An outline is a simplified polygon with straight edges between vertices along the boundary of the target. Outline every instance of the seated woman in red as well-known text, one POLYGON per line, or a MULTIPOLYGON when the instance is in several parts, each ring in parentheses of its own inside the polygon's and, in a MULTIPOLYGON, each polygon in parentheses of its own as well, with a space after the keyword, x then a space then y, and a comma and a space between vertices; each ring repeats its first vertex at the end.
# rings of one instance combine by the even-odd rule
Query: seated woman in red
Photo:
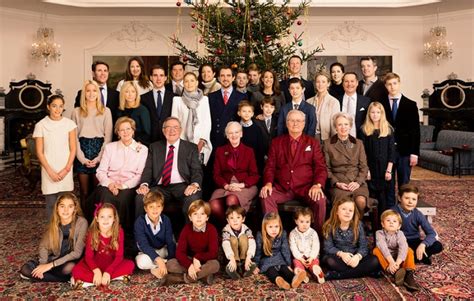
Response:
POLYGON ((252 200, 258 193, 256 185, 259 179, 255 157, 253 149, 241 143, 242 133, 242 126, 237 122, 229 122, 226 127, 225 132, 229 143, 219 147, 216 151, 214 166, 214 180, 217 187, 220 187, 214 191, 209 202, 211 207, 212 214, 218 223, 225 223, 225 214, 226 206, 239 205, 248 211, 252 200))

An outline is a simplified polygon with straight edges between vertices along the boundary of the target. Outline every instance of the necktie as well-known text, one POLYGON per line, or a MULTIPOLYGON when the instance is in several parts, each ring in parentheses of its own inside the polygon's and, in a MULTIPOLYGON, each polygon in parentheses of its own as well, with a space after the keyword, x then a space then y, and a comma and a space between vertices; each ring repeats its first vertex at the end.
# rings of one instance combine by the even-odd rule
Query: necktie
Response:
POLYGON ((290 147, 292 158, 294 158, 295 157, 298 144, 298 141, 294 139, 290 141, 292 142, 291 143, 290 147))
POLYGON ((162 105, 162 101, 161 90, 159 90, 157 91, 156 104, 156 111, 158 118, 161 116, 162 105))
POLYGON ((105 105, 104 89, 103 87, 100 87, 101 99, 102 104, 105 105))
POLYGON ((294 104, 294 106, 293 104, 294 110, 298 110, 299 106, 298 104, 294 104))
POLYGON ((174 146, 170 144, 168 153, 164 166, 163 165, 162 178, 162 185, 165 186, 169 185, 171 180, 171 175, 173 162, 174 156, 174 146))
POLYGON ((227 104, 229 100, 228 91, 226 90, 224 90, 224 94, 223 98, 225 106, 227 104))
POLYGON ((351 95, 350 97, 349 95, 348 99, 347 108, 347 112, 345 113, 350 113, 354 111, 352 109, 354 101, 351 95))
POLYGON ((398 107, 398 98, 392 98, 393 103, 392 110, 392 117, 394 121, 396 118, 398 107))
POLYGON ((266 120, 266 125, 268 132, 270 132, 271 124, 271 119, 270 118, 266 120))
POLYGON ((181 96, 182 94, 182 89, 181 85, 177 84, 176 87, 176 95, 181 96))

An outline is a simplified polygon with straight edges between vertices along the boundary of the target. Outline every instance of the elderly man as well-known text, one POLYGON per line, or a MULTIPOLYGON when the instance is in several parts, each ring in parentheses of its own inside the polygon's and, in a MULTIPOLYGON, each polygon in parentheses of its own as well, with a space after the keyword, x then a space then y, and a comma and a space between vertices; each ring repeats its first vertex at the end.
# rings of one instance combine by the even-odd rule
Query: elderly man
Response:
POLYGON ((168 117, 163 124, 163 132, 166 140, 160 140, 151 144, 149 148, 149 152, 146 163, 141 179, 141 184, 137 190, 137 196, 135 202, 135 217, 144 214, 143 201, 143 196, 151 190, 158 190, 163 194, 165 201, 164 211, 166 211, 173 207, 180 206, 186 219, 188 208, 193 201, 201 198, 201 185, 203 176, 197 148, 195 144, 180 139, 180 135, 182 130, 179 119, 175 117, 168 117))
POLYGON ((264 185, 261 190, 260 195, 264 213, 273 212, 277 212, 279 203, 284 203, 290 200, 295 199, 304 201, 312 209, 314 218, 314 225, 317 231, 321 234, 322 225, 324 221, 326 208, 326 200, 322 188, 325 184, 327 177, 327 170, 324 157, 321 151, 319 142, 313 137, 302 133, 305 126, 305 114, 298 110, 292 110, 287 114, 286 122, 288 130, 288 134, 283 135, 273 138, 265 167, 263 181, 264 185))

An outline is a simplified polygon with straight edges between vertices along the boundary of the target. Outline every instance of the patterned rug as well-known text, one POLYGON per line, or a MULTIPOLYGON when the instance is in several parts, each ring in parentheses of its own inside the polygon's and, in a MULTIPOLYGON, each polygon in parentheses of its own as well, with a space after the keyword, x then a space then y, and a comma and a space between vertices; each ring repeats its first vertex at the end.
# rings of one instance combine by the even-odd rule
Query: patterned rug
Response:
POLYGON ((0 292, 0 298, 25 300, 36 299, 60 300, 73 299, 135 299, 194 300, 198 299, 211 300, 237 299, 244 300, 250 299, 295 300, 425 300, 474 299, 473 285, 474 269, 472 263, 474 259, 474 198, 474 181, 468 179, 415 181, 421 188, 424 200, 437 207, 437 214, 434 219, 434 224, 445 247, 444 253, 435 257, 431 266, 419 265, 415 277, 424 289, 414 295, 403 288, 397 288, 385 278, 376 279, 368 278, 327 282, 321 286, 313 281, 298 288, 287 291, 280 291, 262 275, 255 276, 237 281, 226 279, 220 274, 213 285, 194 284, 190 285, 181 284, 162 287, 156 287, 151 274, 141 271, 136 271, 130 284, 118 282, 112 283, 109 288, 89 288, 78 291, 71 291, 68 284, 30 283, 19 278, 18 271, 23 263, 36 256, 38 243, 45 224, 44 203, 37 186, 34 192, 24 192, 20 183, 20 178, 13 173, 6 178, 1 177, 0 204, 7 204, 13 200, 16 204, 0 208, 0 292))

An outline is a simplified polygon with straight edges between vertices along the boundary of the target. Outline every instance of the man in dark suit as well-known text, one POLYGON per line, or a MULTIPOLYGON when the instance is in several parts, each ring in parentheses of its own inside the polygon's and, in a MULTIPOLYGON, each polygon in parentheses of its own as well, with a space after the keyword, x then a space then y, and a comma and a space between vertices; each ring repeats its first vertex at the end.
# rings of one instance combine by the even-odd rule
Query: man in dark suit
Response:
POLYGON ((170 91, 173 91, 174 95, 177 96, 181 96, 184 90, 183 81, 185 70, 185 65, 184 63, 180 61, 175 61, 177 62, 172 63, 170 68, 171 70, 171 80, 170 82, 166 84, 165 88, 170 91))
MULTIPOLYGON (((420 126, 418 109, 416 102, 409 99, 400 93, 400 76, 394 73, 389 73, 384 77, 385 86, 388 92, 388 97, 382 101, 386 114, 387 119, 394 129, 394 135, 396 147, 395 159, 392 172, 396 171, 398 187, 409 182, 411 174, 411 168, 417 165, 420 148, 420 126)), ((393 180, 387 203, 388 208, 395 205, 395 185, 393 180)))
POLYGON ((188 208, 193 201, 201 198, 201 187, 203 176, 197 148, 195 144, 180 139, 180 135, 182 130, 180 121, 175 117, 168 117, 163 124, 163 130, 166 140, 160 140, 151 144, 145 167, 142 174, 141 183, 137 191, 137 196, 135 200, 135 216, 137 217, 144 214, 143 201, 143 196, 150 190, 159 190, 163 195, 165 200, 164 211, 168 211, 180 206, 186 219, 188 208))
MULTIPOLYGON (((102 61, 95 61, 92 65, 92 77, 99 85, 101 95, 101 99, 104 105, 111 110, 112 118, 114 125, 117 118, 116 114, 119 106, 119 92, 114 89, 107 87, 107 82, 109 75, 109 65, 102 61)), ((74 107, 80 107, 80 102, 82 90, 79 90, 76 96, 75 101, 74 107)))
POLYGON ((212 124, 210 136, 212 147, 215 149, 220 146, 226 144, 225 131, 225 127, 229 121, 235 121, 239 120, 237 113, 238 105, 241 100, 245 99, 246 95, 233 88, 232 84, 235 78, 231 68, 226 66, 221 68, 219 72, 219 81, 221 85, 221 89, 208 95, 212 124))
POLYGON ((294 55, 289 58, 288 64, 288 68, 289 74, 287 79, 280 81, 280 88, 283 93, 285 97, 286 103, 291 102, 292 98, 289 89, 289 80, 292 78, 299 78, 303 81, 304 87, 304 101, 316 95, 312 81, 305 80, 301 75, 302 60, 298 55, 294 55))
POLYGON ((355 124, 351 129, 350 135, 357 138, 360 138, 361 132, 361 126, 365 120, 369 104, 371 103, 370 99, 361 95, 356 92, 358 84, 358 78, 356 73, 352 72, 346 72, 343 77, 343 81, 344 95, 340 96, 338 99, 340 103, 342 112, 345 112, 353 116, 355 124))
POLYGON ((288 81, 289 85, 289 89, 292 99, 291 101, 282 106, 279 113, 277 131, 277 135, 280 135, 288 133, 288 130, 286 126, 286 120, 288 112, 294 109, 301 111, 305 114, 306 118, 305 122, 304 133, 311 136, 314 136, 316 131, 316 118, 315 107, 304 100, 303 97, 304 88, 302 79, 297 78, 293 78, 288 81))
POLYGON ((381 102, 387 98, 388 93, 383 81, 377 77, 376 73, 377 69, 377 59, 374 57, 362 57, 360 60, 360 65, 363 76, 363 80, 360 80, 357 90, 357 93, 369 98, 370 98, 371 102, 376 101, 381 102))
POLYGON ((162 130, 163 126, 163 122, 167 117, 171 116, 173 96, 173 91, 165 89, 166 75, 165 69, 159 65, 154 65, 151 69, 150 76, 153 86, 152 90, 142 95, 141 100, 142 104, 148 109, 150 113, 152 129, 151 138, 151 143, 165 138, 162 130))
POLYGON ((302 133, 305 126, 305 114, 298 110, 292 110, 288 113, 286 122, 289 134, 279 136, 273 139, 270 148, 264 172, 263 181, 264 185, 261 190, 260 195, 264 214, 265 213, 278 211, 278 204, 294 199, 302 200, 309 205, 313 212, 314 218, 314 226, 320 235, 326 212, 326 200, 322 188, 325 184, 327 177, 327 169, 324 157, 321 151, 319 141, 313 137, 302 133))

